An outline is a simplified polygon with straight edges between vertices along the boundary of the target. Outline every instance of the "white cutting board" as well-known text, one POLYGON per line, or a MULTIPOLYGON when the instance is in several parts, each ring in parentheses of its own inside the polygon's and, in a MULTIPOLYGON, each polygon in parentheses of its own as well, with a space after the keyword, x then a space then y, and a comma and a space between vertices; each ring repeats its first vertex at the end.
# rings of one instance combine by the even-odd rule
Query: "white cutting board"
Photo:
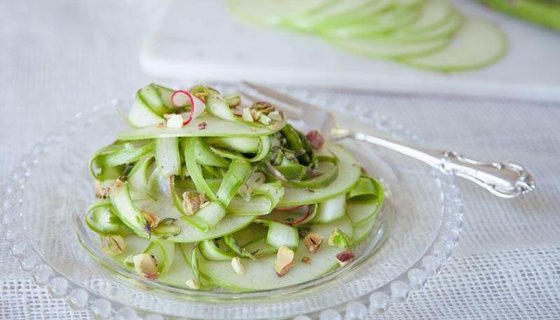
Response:
POLYGON ((250 26, 240 22, 230 15, 223 0, 177 0, 171 2, 168 9, 143 48, 140 57, 141 68, 152 76, 178 79, 187 83, 211 81, 235 82, 241 80, 253 81, 264 84, 316 87, 349 88, 382 91, 417 93, 459 94, 560 101, 560 33, 535 26, 486 9, 475 1, 455 1, 462 12, 484 17, 499 24, 506 32, 510 41, 510 48, 506 57, 496 64, 478 71, 450 74, 419 70, 389 61, 363 58, 342 52, 324 43, 320 39, 287 31, 250 26))

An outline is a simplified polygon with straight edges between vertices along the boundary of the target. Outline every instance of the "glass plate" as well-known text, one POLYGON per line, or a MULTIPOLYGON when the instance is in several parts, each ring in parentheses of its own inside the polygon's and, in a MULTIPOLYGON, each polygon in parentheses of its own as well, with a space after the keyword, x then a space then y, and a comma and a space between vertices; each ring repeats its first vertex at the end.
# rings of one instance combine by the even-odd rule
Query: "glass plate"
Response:
MULTIPOLYGON (((315 281, 262 293, 213 293, 184 290, 170 291, 166 288, 129 274, 110 272, 111 264, 99 264, 87 251, 96 251, 95 242, 82 226, 84 209, 93 199, 93 184, 87 170, 88 159, 96 149, 111 142, 125 124, 114 109, 128 104, 115 101, 106 107, 96 107, 90 112, 79 114, 61 126, 61 130, 48 135, 43 142, 37 143, 14 171, 0 203, 1 222, 5 225, 4 239, 11 244, 11 252, 19 261, 23 270, 29 271, 38 285, 46 286, 54 298, 65 298, 74 309, 89 309, 97 318, 144 319, 163 319, 172 317, 210 319, 255 319, 288 318, 300 315, 324 319, 338 319, 345 314, 348 319, 364 319, 367 312, 376 313, 385 311, 390 305, 405 300, 410 291, 422 288, 427 278, 435 274, 450 255, 457 241, 462 225, 462 203, 459 190, 452 177, 412 160, 354 141, 347 141, 343 144, 353 151, 371 175, 380 179, 387 191, 387 199, 377 223, 357 259, 350 265, 315 281)), ((402 126, 389 119, 378 116, 359 106, 336 103, 331 99, 329 105, 345 108, 347 112, 398 139, 419 143, 418 139, 402 126)), ((309 102, 315 102, 311 96, 303 95, 309 102)))

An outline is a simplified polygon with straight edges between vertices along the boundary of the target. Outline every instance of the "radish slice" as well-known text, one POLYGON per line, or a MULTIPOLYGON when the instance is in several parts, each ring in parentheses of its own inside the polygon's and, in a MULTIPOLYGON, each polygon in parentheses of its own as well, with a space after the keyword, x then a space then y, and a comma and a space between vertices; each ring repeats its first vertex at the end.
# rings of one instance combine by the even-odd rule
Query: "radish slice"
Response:
POLYGON ((189 105, 193 106, 194 104, 194 99, 192 95, 187 91, 183 90, 177 90, 172 93, 171 98, 171 102, 174 107, 183 107, 189 105))
POLYGON ((301 207, 303 206, 301 205, 295 205, 297 206, 292 206, 280 208, 276 208, 276 210, 283 211, 292 211, 301 207))
POLYGON ((188 124, 202 114, 205 110, 206 106, 204 102, 187 91, 183 90, 175 90, 171 96, 171 102, 174 107, 182 107, 190 105, 191 107, 190 111, 187 114, 183 122, 183 126, 188 124))
POLYGON ((316 204, 310 204, 312 205, 294 206, 292 210, 288 210, 285 208, 279 209, 277 207, 274 211, 267 215, 260 217, 261 220, 266 220, 273 221, 292 226, 296 226, 307 223, 312 220, 315 216, 317 212, 316 204))

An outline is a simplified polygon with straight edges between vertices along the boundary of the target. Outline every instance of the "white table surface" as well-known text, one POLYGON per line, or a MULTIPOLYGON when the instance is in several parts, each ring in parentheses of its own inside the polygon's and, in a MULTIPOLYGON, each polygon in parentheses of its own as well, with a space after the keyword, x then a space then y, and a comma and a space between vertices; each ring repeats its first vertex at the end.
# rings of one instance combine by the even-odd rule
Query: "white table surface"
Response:
MULTIPOLYGON (((424 290, 412 294, 407 301, 391 308, 379 319, 560 319, 560 104, 548 102, 446 98, 388 94, 347 94, 349 100, 370 105, 372 111, 388 116, 408 126, 433 146, 450 146, 479 158, 514 159, 530 167, 539 181, 538 191, 523 198, 512 201, 497 199, 468 183, 461 183, 464 193, 466 222, 464 230, 451 262, 446 264, 439 275, 429 280, 424 290)), ((0 182, 8 177, 9 171, 30 148, 32 144, 73 114, 80 110, 132 92, 152 79, 140 73, 137 59, 143 37, 151 26, 153 13, 161 6, 157 1, 90 1, 56 0, 50 1, 0 1, 0 182)), ((89 319, 88 313, 71 311, 63 300, 50 298, 45 289, 35 286, 28 275, 21 271, 5 245, 0 244, 0 319, 89 319)), ((526 26, 535 33, 540 32, 538 28, 526 26)))

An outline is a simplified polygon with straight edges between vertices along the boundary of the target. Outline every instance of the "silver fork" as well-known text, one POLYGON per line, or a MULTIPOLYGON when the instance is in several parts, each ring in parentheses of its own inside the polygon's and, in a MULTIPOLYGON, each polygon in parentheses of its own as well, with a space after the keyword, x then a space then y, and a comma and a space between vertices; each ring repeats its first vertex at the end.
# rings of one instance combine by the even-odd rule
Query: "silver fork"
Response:
MULTIPOLYGON (((380 134, 373 134, 351 130, 336 125, 335 118, 331 113, 319 107, 283 94, 268 88, 243 81, 240 90, 240 94, 253 101, 267 100, 272 102, 291 119, 300 120, 307 129, 319 129, 324 136, 332 141, 336 141, 349 138, 365 142, 388 149, 421 161, 430 166, 438 169, 447 174, 452 174, 471 181, 484 188, 496 196, 507 198, 513 198, 534 190, 536 185, 535 180, 524 166, 509 162, 488 162, 471 159, 455 151, 425 149, 420 147, 407 145, 380 134)), ((356 123, 355 119, 349 123, 356 123)))

